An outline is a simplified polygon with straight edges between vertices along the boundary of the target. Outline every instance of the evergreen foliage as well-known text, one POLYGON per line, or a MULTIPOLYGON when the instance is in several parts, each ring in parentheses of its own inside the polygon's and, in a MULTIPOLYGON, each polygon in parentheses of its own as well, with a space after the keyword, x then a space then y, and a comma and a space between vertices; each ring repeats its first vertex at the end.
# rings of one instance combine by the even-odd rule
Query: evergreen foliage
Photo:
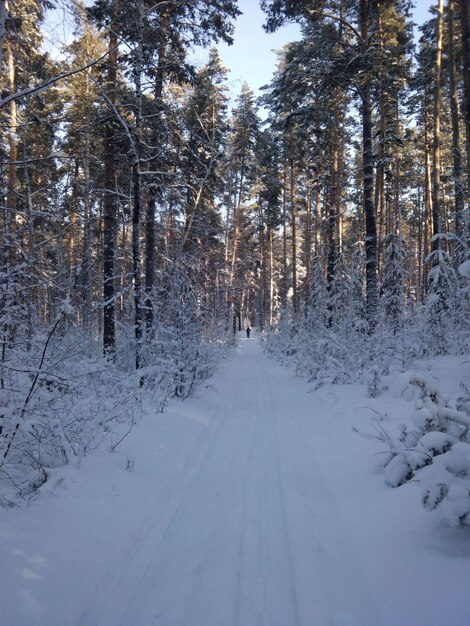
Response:
MULTIPOLYGON (((466 34, 470 28, 463 3, 448 3, 445 12, 432 11, 415 52, 409 1, 386 0, 382 2, 262 0, 268 32, 294 20, 301 25, 301 37, 280 50, 277 69, 259 101, 246 83, 231 106, 227 73, 214 43, 232 41, 238 9, 236 0, 199 0, 184 2, 98 0, 90 7, 73 4, 74 33, 60 61, 52 61, 43 44, 43 19, 50 2, 19 0, 10 6, 16 26, 2 34, 0 133, 1 224, 0 313, 1 354, 0 383, 2 471, 25 489, 57 462, 80 457, 105 431, 104 413, 117 425, 123 416, 105 408, 105 389, 111 385, 127 416, 147 393, 161 409, 171 397, 186 397, 214 369, 222 349, 244 322, 265 332, 266 348, 316 384, 366 381, 370 397, 383 393, 387 372, 407 369, 414 358, 469 351, 470 310, 468 278, 470 162, 466 34), (86 390, 92 383, 96 402, 88 422, 66 416, 86 402, 86 390), (210 48, 206 64, 194 68, 188 52, 193 45, 210 48), (21 478, 21 464, 37 473, 35 479, 21 478)), ((406 472, 417 469, 414 455, 406 472)))

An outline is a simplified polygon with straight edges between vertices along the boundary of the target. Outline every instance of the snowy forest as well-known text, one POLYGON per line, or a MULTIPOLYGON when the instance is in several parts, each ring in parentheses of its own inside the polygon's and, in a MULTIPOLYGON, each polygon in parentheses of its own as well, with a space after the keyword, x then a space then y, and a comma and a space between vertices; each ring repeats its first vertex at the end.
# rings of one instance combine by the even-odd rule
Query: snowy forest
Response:
POLYGON ((464 0, 250 0, 263 15, 265 35, 296 25, 299 37, 276 50, 277 64, 258 95, 246 81, 235 88, 219 47, 232 44, 245 0, 0 0, 0 352, 0 516, 5 523, 0 538, 5 583, 0 590, 1 602, 8 626, 218 626, 233 625, 465 626, 469 625, 470 435, 470 2, 464 0), (60 29, 65 35, 53 54, 50 37, 60 29), (76 589, 65 569, 67 559, 75 564, 76 589), (426 18, 415 24, 416 1, 426 18), (225 597, 237 588, 233 605, 225 597))
MULTIPOLYGON (((217 50, 217 42, 231 42, 239 9, 236 0, 97 0, 93 3, 40 0, 1 0, 0 5, 1 69, 1 250, 0 479, 6 490, 2 502, 32 495, 47 479, 49 470, 81 457, 115 432, 132 425, 146 400, 163 410, 171 398, 185 398, 210 376, 246 324, 258 329, 266 351, 290 366, 315 385, 366 382, 371 397, 379 395, 389 371, 405 371, 415 359, 449 354, 463 355, 469 352, 470 236, 470 9, 466 0, 441 0, 429 6, 428 19, 417 29, 409 0, 261 0, 267 33, 292 22, 300 25, 301 38, 279 49, 277 68, 257 99, 246 82, 234 99, 229 94, 227 70, 217 50), (44 41, 47 18, 67 15, 71 34, 59 60, 51 58, 44 41), (208 48, 207 64, 192 64, 192 50, 208 48)), ((391 483, 401 484, 433 454, 467 439, 470 388, 463 386, 459 406, 450 409, 425 382, 414 381, 431 404, 418 436, 437 430, 442 436, 424 459, 405 461, 398 448, 416 432, 390 442, 391 483)))

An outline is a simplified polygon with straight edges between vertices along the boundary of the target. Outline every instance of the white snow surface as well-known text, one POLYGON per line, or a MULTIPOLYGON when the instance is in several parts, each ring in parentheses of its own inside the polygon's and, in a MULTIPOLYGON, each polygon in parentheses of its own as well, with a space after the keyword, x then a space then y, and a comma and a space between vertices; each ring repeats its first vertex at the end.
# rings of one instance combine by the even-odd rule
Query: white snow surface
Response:
POLYGON ((463 276, 470 279, 470 260, 467 260, 459 266, 459 273, 463 276))
MULTIPOLYGON (((439 515, 426 512, 420 504, 420 486, 412 482, 394 490, 386 486, 384 476, 373 471, 375 455, 383 451, 377 442, 360 437, 351 427, 373 431, 373 422, 380 413, 383 426, 401 421, 413 411, 412 403, 389 393, 371 400, 362 385, 326 386, 310 393, 309 384, 264 355, 256 337, 242 340, 214 378, 191 400, 173 403, 165 414, 149 413, 114 451, 96 450, 83 460, 80 468, 70 466, 55 471, 30 506, 0 511, 0 591, 1 623, 7 626, 464 626, 470 625, 470 528, 447 528, 439 515)), ((467 358, 448 357, 423 365, 423 370, 452 395, 458 393, 458 382, 469 369, 467 358)))

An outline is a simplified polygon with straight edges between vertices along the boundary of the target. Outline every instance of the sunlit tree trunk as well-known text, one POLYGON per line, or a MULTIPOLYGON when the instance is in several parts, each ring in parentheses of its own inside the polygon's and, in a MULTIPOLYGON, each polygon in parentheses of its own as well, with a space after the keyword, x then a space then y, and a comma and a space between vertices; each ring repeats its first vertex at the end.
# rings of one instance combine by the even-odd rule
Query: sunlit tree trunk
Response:
POLYGON ((339 147, 338 142, 339 106, 336 102, 334 109, 333 116, 333 127, 330 133, 330 143, 331 147, 330 156, 330 168, 329 185, 327 206, 328 214, 328 239, 327 276, 327 282, 330 287, 334 279, 334 275, 337 255, 337 223, 339 210, 338 203, 338 177, 339 147))
MULTIPOLYGON (((424 196, 424 216, 423 239, 424 252, 423 256, 425 262, 430 252, 430 242, 432 234, 432 217, 433 209, 431 163, 430 145, 428 127, 428 90, 425 85, 424 94, 424 147, 425 173, 424 196)), ((424 265, 421 269, 423 275, 422 283, 423 289, 422 297, 425 297, 427 281, 424 278, 425 268, 424 265)))
MULTIPOLYGON (((144 299, 142 289, 140 235, 140 226, 142 197, 141 166, 142 100, 142 72, 143 44, 141 38, 142 26, 139 19, 140 32, 138 37, 136 65, 134 69, 135 79, 135 98, 136 102, 135 113, 134 158, 132 173, 133 197, 132 232, 133 270, 134 294, 134 324, 135 348, 135 366, 138 370, 141 365, 141 354, 144 319, 144 299)), ((140 18, 144 7, 139 3, 140 18)))
POLYGON ((283 219, 282 240, 282 284, 281 301, 284 309, 287 304, 288 280, 287 246, 287 168, 286 161, 284 158, 283 167, 283 180, 282 203, 282 215, 283 219))
POLYGON ((264 330, 266 317, 266 260, 265 229, 264 218, 261 199, 259 199, 259 211, 258 215, 259 219, 259 285, 258 289, 259 297, 259 325, 260 331, 264 330))
MULTIPOLYGON (((385 169, 384 165, 386 132, 386 101, 385 76, 383 67, 381 67, 380 72, 379 103, 379 123, 378 136, 377 161, 375 183, 375 210, 377 218, 377 266, 379 274, 381 275, 383 258, 383 241, 385 233, 384 222, 385 224, 385 169)), ((379 42, 380 50, 384 49, 381 5, 377 2, 377 18, 379 42)))
POLYGON ((78 210, 79 184, 80 184, 79 178, 80 166, 78 157, 77 159, 76 157, 74 165, 70 204, 70 211, 68 229, 67 256, 68 254, 68 268, 70 279, 73 280, 72 274, 74 266, 76 262, 76 246, 77 232, 78 210))
MULTIPOLYGON (((469 0, 460 0, 460 19, 462 47, 462 55, 464 87, 464 100, 463 115, 465 124, 466 136, 467 157, 466 161, 467 179, 467 195, 470 191, 470 9, 469 0)), ((470 228, 470 220, 466 227, 470 228)))
POLYGON ((297 278, 297 250, 296 199, 296 173, 294 159, 294 151, 293 130, 291 125, 289 133, 290 151, 290 161, 289 165, 290 171, 290 198, 291 220, 291 247, 292 277, 292 302, 294 315, 298 314, 298 301, 297 278))
MULTIPOLYGON (((146 238, 145 253, 145 319, 147 331, 151 331, 154 323, 154 308, 152 295, 155 288, 156 250, 155 225, 155 216, 157 200, 162 198, 162 174, 158 172, 156 183, 150 186, 147 201, 145 231, 146 238)), ((154 94, 159 114, 153 135, 153 148, 158 149, 159 135, 162 131, 163 88, 164 83, 166 56, 166 35, 170 10, 170 4, 163 11, 161 18, 161 42, 157 54, 157 65, 156 69, 154 94)), ((171 244, 172 228, 171 217, 169 208, 168 231, 168 240, 171 244)), ((153 166, 158 170, 162 170, 162 159, 156 159, 153 166)))
POLYGON ((455 232, 458 237, 462 237, 464 230, 464 202, 462 172, 462 158, 460 145, 459 104, 458 100, 455 59, 454 24, 454 0, 448 0, 448 55, 449 65, 450 95, 452 130, 453 175, 454 173, 454 196, 455 218, 455 232))
MULTIPOLYGON (((433 163, 432 180, 432 231, 434 236, 440 232, 440 217, 442 208, 441 203, 441 119, 441 75, 442 53, 443 25, 443 0, 439 0, 437 7, 436 36, 436 54, 434 74, 434 97, 433 108, 434 128, 432 158, 433 163)), ((433 241, 432 247, 433 251, 439 247, 439 242, 437 239, 433 241)))
POLYGON ((275 289, 274 266, 274 235, 273 228, 271 222, 268 225, 268 234, 269 256, 269 324, 271 328, 274 322, 274 297, 275 289))
MULTIPOLYGON (((372 138, 372 114, 371 105, 370 86, 366 81, 361 88, 361 98, 362 102, 361 111, 363 136, 362 141, 362 155, 363 199, 365 226, 366 288, 367 315, 370 326, 374 327, 376 323, 378 308, 377 267, 377 239, 373 187, 373 161, 372 138)), ((367 47, 369 38, 367 21, 369 4, 367 0, 360 0, 360 31, 363 45, 367 47)))
MULTIPOLYGON (((16 250, 15 235, 16 237, 17 173, 18 145, 18 114, 16 100, 12 100, 9 105, 8 132, 8 161, 7 182, 6 205, 6 213, 4 221, 5 229, 5 235, 4 244, 7 249, 6 259, 10 266, 14 266, 16 261, 16 250)), ((8 88, 11 94, 15 91, 16 83, 13 47, 10 41, 7 41, 6 48, 6 54, 8 78, 8 88)))
POLYGON ((309 303, 311 276, 311 256, 312 248, 311 225, 312 221, 311 217, 312 201, 312 188, 313 184, 310 179, 307 184, 306 210, 305 221, 305 232, 304 236, 305 246, 305 267, 304 296, 305 311, 307 311, 309 303))
MULTIPOLYGON (((103 297, 104 301, 103 310, 103 346, 105 355, 113 356, 115 348, 116 335, 115 326, 115 253, 116 231, 116 199, 114 191, 115 181, 115 154, 114 135, 115 129, 113 121, 108 121, 104 145, 104 171, 103 176, 105 190, 103 200, 103 297)), ((117 39, 115 28, 116 15, 119 0, 113 0, 111 26, 109 30, 109 52, 107 66, 107 81, 106 88, 108 97, 111 104, 115 104, 117 79, 117 39)))

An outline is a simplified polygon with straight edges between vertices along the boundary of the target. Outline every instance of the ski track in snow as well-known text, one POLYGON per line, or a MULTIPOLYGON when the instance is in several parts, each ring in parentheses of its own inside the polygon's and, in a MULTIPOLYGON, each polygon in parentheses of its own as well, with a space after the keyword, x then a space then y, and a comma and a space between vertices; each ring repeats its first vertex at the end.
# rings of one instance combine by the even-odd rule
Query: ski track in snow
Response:
POLYGON ((265 357, 258 342, 251 339, 242 341, 226 372, 225 389, 219 391, 219 412, 206 437, 169 496, 156 504, 148 524, 131 544, 124 548, 120 565, 96 591, 77 626, 361 626, 380 623, 370 588, 361 572, 360 559, 348 539, 347 524, 343 522, 325 477, 317 465, 302 423, 306 419, 305 402, 296 410, 295 384, 290 390, 285 370, 265 357), (345 560, 357 564, 355 580, 344 580, 342 564, 345 560))

